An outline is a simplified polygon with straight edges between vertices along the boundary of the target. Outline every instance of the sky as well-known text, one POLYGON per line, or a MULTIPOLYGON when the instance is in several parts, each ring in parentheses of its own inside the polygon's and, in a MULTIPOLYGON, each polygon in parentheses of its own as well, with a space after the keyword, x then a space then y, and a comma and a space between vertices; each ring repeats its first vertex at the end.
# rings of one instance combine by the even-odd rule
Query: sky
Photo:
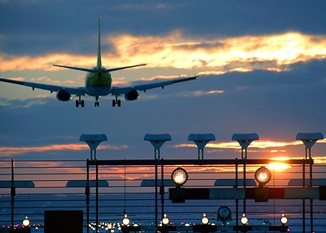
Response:
MULTIPOLYGON (((111 107, 112 96, 100 98, 100 108, 95 108, 93 97, 85 97, 85 108, 76 108, 74 101, 60 102, 53 93, 0 82, 0 159, 39 159, 43 160, 62 159, 89 159, 89 147, 78 139, 81 134, 106 134, 108 141, 102 142, 98 149, 98 159, 153 159, 153 146, 144 139, 145 134, 170 134, 173 139, 162 146, 161 157, 168 159, 188 159, 198 158, 195 144, 187 139, 190 133, 213 133, 217 139, 205 147, 205 158, 240 158, 240 145, 231 139, 234 133, 257 133, 260 139, 249 146, 247 158, 304 158, 304 145, 295 138, 298 132, 311 133, 318 132, 326 134, 326 110, 325 106, 326 92, 326 2, 322 0, 308 1, 261 1, 257 0, 243 1, 168 1, 78 1, 78 8, 74 0, 54 1, 28 0, 0 0, 0 77, 11 79, 67 86, 83 87, 85 72, 61 69, 51 65, 57 64, 92 68, 96 65, 97 45, 97 20, 101 19, 102 65, 107 68, 147 63, 147 66, 123 71, 112 72, 113 85, 124 86, 196 75, 201 76, 196 80, 140 93, 140 98, 135 101, 122 100, 122 108, 111 107)), ((312 151, 315 162, 326 163, 326 139, 317 142, 312 151)))

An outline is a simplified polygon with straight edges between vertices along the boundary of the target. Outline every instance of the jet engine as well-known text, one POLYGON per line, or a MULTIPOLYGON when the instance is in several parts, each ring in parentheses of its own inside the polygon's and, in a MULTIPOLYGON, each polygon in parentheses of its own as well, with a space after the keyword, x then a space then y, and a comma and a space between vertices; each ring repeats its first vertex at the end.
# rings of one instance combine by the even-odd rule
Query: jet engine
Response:
POLYGON ((56 98, 61 101, 69 101, 71 97, 71 96, 68 92, 64 90, 61 90, 57 92, 57 94, 56 98))
POLYGON ((138 98, 139 94, 137 91, 138 90, 132 89, 127 93, 125 95, 125 99, 129 101, 136 100, 138 98))

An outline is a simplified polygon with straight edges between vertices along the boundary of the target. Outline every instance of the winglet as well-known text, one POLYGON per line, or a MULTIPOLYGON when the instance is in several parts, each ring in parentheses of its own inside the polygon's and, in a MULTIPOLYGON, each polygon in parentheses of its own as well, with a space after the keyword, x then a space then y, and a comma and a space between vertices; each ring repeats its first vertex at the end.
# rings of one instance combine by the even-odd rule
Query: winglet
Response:
POLYGON ((101 67, 102 66, 101 61, 101 42, 100 35, 101 37, 100 32, 100 19, 98 19, 98 48, 97 63, 97 67, 101 67))

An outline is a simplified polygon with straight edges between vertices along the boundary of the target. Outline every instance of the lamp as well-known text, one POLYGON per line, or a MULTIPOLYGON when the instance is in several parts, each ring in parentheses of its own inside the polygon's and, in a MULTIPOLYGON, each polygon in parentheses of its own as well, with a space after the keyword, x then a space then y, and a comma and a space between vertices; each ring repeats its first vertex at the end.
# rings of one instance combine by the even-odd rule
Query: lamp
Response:
POLYGON ((127 215, 128 214, 125 214, 123 220, 122 221, 122 225, 125 226, 129 226, 130 224, 130 220, 127 215))
MULTIPOLYGON (((157 226, 158 222, 158 162, 160 159, 160 149, 165 142, 167 141, 171 141, 171 136, 168 134, 147 134, 144 136, 144 140, 150 142, 154 148, 155 169, 155 223, 157 226)), ((162 216, 164 212, 164 201, 163 203, 164 197, 163 198, 164 192, 161 192, 161 196, 162 204, 161 209, 162 207, 162 216)), ((161 190, 164 190, 163 168, 163 166, 162 165, 162 173, 161 186, 161 190)))
POLYGON ((263 186, 270 181, 271 177, 271 173, 268 168, 267 168, 263 166, 261 167, 260 168, 256 170, 255 175, 255 179, 259 184, 259 186, 263 186))
POLYGON ((171 136, 168 134, 147 134, 144 136, 144 140, 147 141, 149 141, 153 146, 155 150, 155 159, 161 160, 160 159, 160 149, 163 144, 167 141, 171 141, 171 136), (156 151, 158 151, 158 158, 156 158, 156 151))
POLYGON ((94 151, 94 158, 96 161, 96 149, 99 144, 103 141, 107 141, 107 138, 105 134, 82 134, 80 137, 80 141, 85 141, 87 143, 91 150, 91 160, 93 160, 92 155, 93 154, 92 152, 94 151))
MULTIPOLYGON (((254 133, 249 133, 251 134, 233 134, 232 136, 232 140, 235 140, 240 144, 241 148, 241 157, 243 161, 243 186, 245 190, 246 188, 246 169, 247 153, 247 149, 253 140, 259 140, 259 138, 258 134, 254 133)), ((236 200, 236 221, 238 224, 238 200, 236 200)), ((246 210, 246 200, 244 197, 243 202, 243 211, 245 214, 246 210)), ((238 182, 238 174, 236 174, 236 185, 238 182)))
MULTIPOLYGON (((313 178, 312 175, 312 160, 311 149, 314 144, 320 139, 324 139, 324 137, 322 133, 298 133, 296 136, 296 140, 300 140, 304 143, 305 147, 305 159, 307 160, 308 155, 309 157, 310 162, 309 166, 310 170, 309 172, 310 177, 310 185, 308 186, 312 187, 313 178)), ((311 232, 313 232, 313 199, 310 199, 310 220, 311 232)), ((305 226, 305 199, 303 199, 302 202, 303 212, 302 217, 303 221, 302 228, 304 232, 305 226)), ((303 178, 302 176, 303 187, 307 186, 306 185, 305 170, 305 165, 303 165, 303 178)))
POLYGON ((27 216, 23 219, 22 224, 24 227, 29 227, 30 225, 30 221, 27 216))
POLYGON ((240 220, 240 221, 243 225, 247 225, 249 221, 249 220, 245 213, 244 212, 240 220))
POLYGON ((205 212, 202 217, 201 222, 203 225, 207 225, 209 223, 209 219, 206 215, 205 212))
POLYGON ((287 215, 286 217, 284 213, 282 213, 282 215, 280 219, 280 221, 283 226, 287 224, 288 222, 288 220, 287 215))
POLYGON ((167 226, 170 222, 170 220, 167 216, 167 214, 164 214, 163 218, 162 219, 162 225, 167 226))
POLYGON ((200 155, 201 153, 201 158, 203 161, 204 157, 204 148, 209 141, 215 140, 215 135, 213 134, 190 134, 188 137, 188 141, 194 141, 198 148, 198 160, 200 160, 200 155))
POLYGON ((186 170, 180 167, 178 168, 176 168, 172 173, 171 177, 173 181, 177 186, 181 186, 187 182, 188 178, 188 174, 186 170))

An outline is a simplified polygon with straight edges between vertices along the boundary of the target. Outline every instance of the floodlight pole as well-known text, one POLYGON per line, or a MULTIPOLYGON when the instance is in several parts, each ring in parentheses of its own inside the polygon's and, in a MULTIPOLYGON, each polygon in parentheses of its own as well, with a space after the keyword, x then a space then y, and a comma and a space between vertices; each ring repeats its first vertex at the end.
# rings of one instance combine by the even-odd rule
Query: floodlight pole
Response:
POLYGON ((16 195, 15 190, 14 172, 14 169, 15 163, 13 159, 11 161, 11 228, 13 231, 14 227, 14 211, 15 195, 16 195))
MULTIPOLYGON (((159 165, 161 159, 160 156, 160 149, 163 144, 167 141, 171 141, 171 136, 168 134, 146 134, 144 138, 145 141, 149 141, 152 145, 154 148, 155 169, 155 222, 156 228, 158 225, 158 163, 159 165)), ((164 194, 164 185, 163 181, 164 177, 163 170, 162 168, 161 193, 160 191, 161 195, 165 195, 164 194)), ((164 211, 164 201, 162 196, 161 197, 162 217, 163 219, 164 211)), ((163 169, 163 164, 162 167, 163 169)))
MULTIPOLYGON (((243 186, 245 190, 246 188, 246 171, 247 153, 247 149, 253 140, 259 140, 259 138, 258 134, 254 133, 252 134, 233 134, 232 139, 233 140, 235 140, 240 144, 241 148, 241 157, 243 164, 243 186)), ((246 200, 244 197, 243 204, 243 213, 246 213, 246 200)))
MULTIPOLYGON (((307 160, 309 156, 309 185, 310 189, 313 185, 312 170, 312 160, 311 149, 314 144, 320 139, 324 139, 324 137, 322 133, 298 133, 296 136, 296 140, 300 140, 304 143, 305 147, 305 160, 307 160)), ((313 227, 313 199, 310 199, 310 233, 314 232, 313 227)), ((305 229, 305 199, 302 199, 303 215, 302 214, 303 221, 302 230, 304 233, 305 229)), ((304 188, 306 185, 305 173, 306 173, 305 169, 306 165, 304 163, 303 166, 303 179, 302 184, 304 188)))
MULTIPOLYGON (((92 162, 93 160, 93 150, 94 152, 94 160, 97 160, 96 153, 96 149, 101 142, 103 141, 107 141, 107 138, 105 134, 82 134, 80 137, 80 141, 83 141, 87 143, 90 148, 90 158, 92 162)), ((98 232, 98 185, 98 165, 96 162, 96 232, 98 232)), ((85 193, 86 193, 86 201, 89 202, 89 197, 90 193, 89 186, 89 175, 88 160, 87 162, 87 174, 88 172, 87 179, 87 185, 85 193), (87 196, 88 194, 88 198, 87 196)), ((87 210, 88 212, 88 222, 89 220, 89 209, 87 210)))

